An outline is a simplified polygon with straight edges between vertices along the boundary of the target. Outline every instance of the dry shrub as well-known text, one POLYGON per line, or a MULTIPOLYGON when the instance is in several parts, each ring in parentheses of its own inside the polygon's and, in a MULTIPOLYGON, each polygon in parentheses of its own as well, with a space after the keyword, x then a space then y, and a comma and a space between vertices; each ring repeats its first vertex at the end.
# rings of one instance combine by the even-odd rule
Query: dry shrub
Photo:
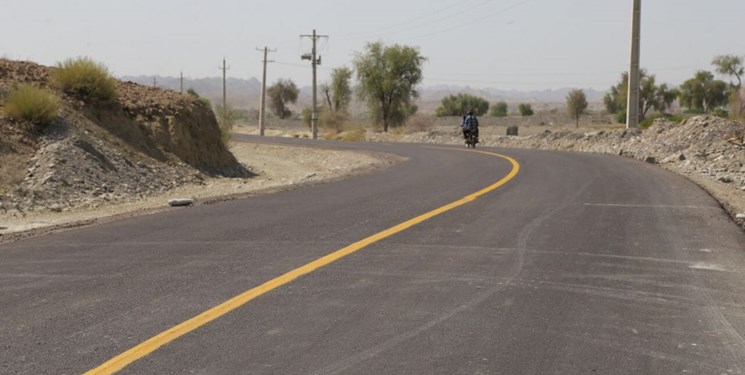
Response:
POLYGON ((116 100, 116 82, 110 75, 107 69, 104 65, 98 63, 87 57, 79 57, 74 59, 68 59, 58 64, 57 69, 52 73, 53 82, 56 86, 65 92, 78 98, 85 101, 90 101, 98 103, 106 103, 116 100))
POLYGON ((33 86, 27 85, 22 85, 10 93, 6 102, 5 111, 7 115, 17 120, 26 121, 37 126, 47 126, 52 124, 57 117, 59 110, 59 100, 56 95, 48 90, 33 86))
POLYGON ((406 124, 406 127, 409 132, 421 132, 430 130, 434 125, 434 118, 431 116, 420 114, 415 114, 409 118, 406 124))
POLYGON ((361 126, 346 126, 345 129, 338 133, 334 138, 335 140, 347 142, 362 142, 366 140, 366 129, 361 126))
POLYGON ((340 112, 335 112, 329 111, 325 108, 320 111, 319 118, 319 126, 326 129, 330 129, 338 133, 342 132, 344 129, 344 125, 348 117, 346 113, 340 112))
POLYGON ((732 115, 735 119, 737 119, 741 121, 745 121, 745 85, 738 91, 734 91, 732 95, 731 101, 732 115))

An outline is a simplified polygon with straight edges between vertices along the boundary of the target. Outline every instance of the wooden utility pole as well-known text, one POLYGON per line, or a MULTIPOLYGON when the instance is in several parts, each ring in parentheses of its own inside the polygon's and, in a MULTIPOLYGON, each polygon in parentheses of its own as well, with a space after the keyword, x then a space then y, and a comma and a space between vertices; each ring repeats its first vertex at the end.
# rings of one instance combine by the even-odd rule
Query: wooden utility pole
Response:
MULTIPOLYGON (((263 65, 262 84, 259 115, 259 124, 260 136, 264 136, 265 124, 264 125, 265 117, 265 105, 267 70, 267 63, 272 62, 268 60, 268 52, 276 52, 276 50, 270 50, 265 46, 263 49, 263 65)), ((257 48, 260 52, 262 50, 257 48)))
POLYGON ((184 90, 183 85, 183 72, 180 72, 180 91, 183 95, 184 90))
POLYGON ((317 95, 317 65, 321 65, 321 57, 317 55, 317 40, 320 38, 328 38, 328 35, 318 35, 314 28, 312 35, 301 35, 301 37, 307 37, 312 39, 312 54, 303 54, 301 57, 302 60, 310 60, 312 65, 312 70, 313 80, 312 84, 313 88, 312 99, 312 110, 311 123, 313 139, 317 139, 318 129, 317 95))
POLYGON ((628 86, 627 109, 627 117, 626 128, 637 128, 639 124, 640 76, 640 40, 641 18, 641 0, 633 0, 632 19, 631 57, 628 86))
POLYGON ((227 116, 227 102, 226 97, 227 99, 226 88, 226 72, 231 68, 226 66, 226 61, 224 57, 223 60, 223 64, 221 68, 218 68, 222 70, 223 74, 223 91, 222 110, 222 114, 221 116, 222 118, 224 124, 227 116))

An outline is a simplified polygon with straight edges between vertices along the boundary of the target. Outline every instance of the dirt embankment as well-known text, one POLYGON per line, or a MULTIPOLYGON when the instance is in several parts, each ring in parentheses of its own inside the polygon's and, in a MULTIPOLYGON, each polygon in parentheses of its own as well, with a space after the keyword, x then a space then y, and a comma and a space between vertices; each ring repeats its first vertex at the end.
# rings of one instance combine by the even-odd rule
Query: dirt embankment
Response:
POLYGON ((75 207, 95 207, 109 202, 153 195, 187 184, 199 184, 208 176, 248 177, 250 173, 231 153, 221 139, 217 123, 211 110, 203 103, 187 95, 125 82, 117 82, 118 99, 113 104, 99 105, 83 102, 57 91, 61 101, 60 115, 52 126, 41 130, 14 121, 5 114, 3 105, 9 92, 20 84, 31 84, 52 89, 49 76, 53 69, 32 63, 0 59, 0 175, 0 215, 22 216, 29 212, 48 210, 62 211, 75 207))

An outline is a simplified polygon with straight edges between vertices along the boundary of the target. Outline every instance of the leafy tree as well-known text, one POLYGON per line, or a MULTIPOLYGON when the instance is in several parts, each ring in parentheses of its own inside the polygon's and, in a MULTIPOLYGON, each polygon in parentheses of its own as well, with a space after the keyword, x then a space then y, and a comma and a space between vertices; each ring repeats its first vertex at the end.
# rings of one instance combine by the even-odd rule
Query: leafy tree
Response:
POLYGON ((332 112, 346 112, 352 99, 352 90, 350 82, 352 75, 352 70, 346 67, 342 67, 331 70, 331 81, 330 85, 324 87, 324 91, 328 102, 329 108, 332 112))
MULTIPOLYGON (((657 85, 655 75, 648 75, 645 69, 640 69, 639 117, 641 121, 645 118, 650 109, 662 112, 666 111, 672 104, 678 95, 677 91, 669 88, 666 84, 657 85)), ((620 112, 626 112, 628 89, 628 73, 624 72, 615 86, 611 87, 610 91, 604 96, 603 100, 607 113, 616 114, 620 112)), ((625 118, 625 116, 616 116, 621 117, 625 118)))
POLYGON ((462 116, 472 110, 476 116, 481 116, 488 111, 489 105, 488 101, 480 97, 460 93, 462 94, 452 95, 442 99, 441 106, 436 110, 436 114, 438 117, 449 116, 462 116))
POLYGON ((713 74, 707 71, 699 71, 693 78, 686 81, 680 86, 680 98, 681 104, 687 107, 691 111, 701 111, 704 113, 708 113, 715 108, 726 104, 728 96, 728 88, 726 82, 719 80, 715 80, 713 74))
POLYGON ((745 72, 745 67, 743 64, 743 57, 731 55, 721 55, 714 58, 712 62, 716 69, 717 73, 730 77, 734 77, 737 81, 737 83, 730 83, 731 87, 730 98, 730 106, 733 116, 737 118, 743 117, 745 113, 745 98, 741 92, 742 84, 742 77, 745 72))
POLYGON ((714 57, 712 63, 715 67, 716 72, 729 77, 733 77, 737 80, 737 84, 731 84, 735 89, 739 89, 743 83, 741 79, 745 71, 745 67, 743 64, 743 57, 731 55, 722 55, 714 57))
POLYGON ((415 87, 422 81, 422 65, 427 59, 421 56, 417 48, 399 45, 385 46, 380 42, 366 44, 365 53, 357 54, 354 60, 355 69, 360 83, 359 94, 362 99, 366 100, 373 119, 376 123, 382 123, 384 132, 388 131, 389 126, 401 126, 411 114, 415 113, 417 107, 412 103, 419 95, 415 87))
POLYGON ((579 121, 580 116, 584 113, 588 106, 585 93, 579 89, 573 89, 568 95, 566 99, 567 101, 567 112, 570 117, 575 118, 576 122, 576 127, 578 127, 579 121))
POLYGON ((657 87, 657 102, 654 108, 659 112, 664 113, 671 108, 674 101, 678 98, 680 94, 679 90, 673 88, 669 88, 667 84, 662 84, 657 87))
POLYGON ((525 103, 521 103, 518 107, 519 113, 520 111, 521 116, 532 116, 534 113, 530 104, 525 103))
POLYGON ((493 117, 506 117, 508 114, 508 106, 506 102, 502 101, 500 101, 495 104, 492 108, 490 114, 493 117))
POLYGON ((268 88, 267 92, 270 98, 270 107, 275 114, 282 119, 290 117, 292 113, 286 106, 289 103, 296 103, 298 97, 299 91, 295 84, 290 80, 284 80, 280 79, 277 83, 268 88))

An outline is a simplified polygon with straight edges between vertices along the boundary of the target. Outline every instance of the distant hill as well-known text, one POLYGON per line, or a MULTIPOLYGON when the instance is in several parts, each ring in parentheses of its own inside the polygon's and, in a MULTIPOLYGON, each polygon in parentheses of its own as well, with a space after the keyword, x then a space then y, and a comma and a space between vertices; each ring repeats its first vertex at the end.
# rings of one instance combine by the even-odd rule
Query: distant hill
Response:
MULTIPOLYGON (((566 88, 528 91, 510 90, 504 90, 496 88, 474 88, 466 86, 446 85, 424 87, 420 89, 421 98, 420 109, 426 112, 434 111, 444 97, 454 94, 463 93, 479 96, 484 98, 490 102, 503 101, 510 103, 524 102, 529 103, 565 103, 567 95, 572 88, 566 88)), ((237 108, 259 108, 261 82, 255 78, 246 79, 232 78, 227 78, 227 98, 230 105, 237 108)), ((196 79, 190 78, 184 78, 184 89, 193 88, 199 95, 208 99, 214 103, 219 103, 222 99, 222 77, 209 77, 196 79)), ((178 77, 147 76, 123 76, 121 80, 152 86, 154 77, 156 86, 180 92, 180 81, 178 77)), ((312 93, 310 86, 300 87, 300 93, 297 105, 291 107, 294 111, 310 104, 312 93)), ((591 88, 583 89, 589 103, 602 103, 603 92, 591 88)), ((323 99, 319 91, 319 101, 323 99)))

